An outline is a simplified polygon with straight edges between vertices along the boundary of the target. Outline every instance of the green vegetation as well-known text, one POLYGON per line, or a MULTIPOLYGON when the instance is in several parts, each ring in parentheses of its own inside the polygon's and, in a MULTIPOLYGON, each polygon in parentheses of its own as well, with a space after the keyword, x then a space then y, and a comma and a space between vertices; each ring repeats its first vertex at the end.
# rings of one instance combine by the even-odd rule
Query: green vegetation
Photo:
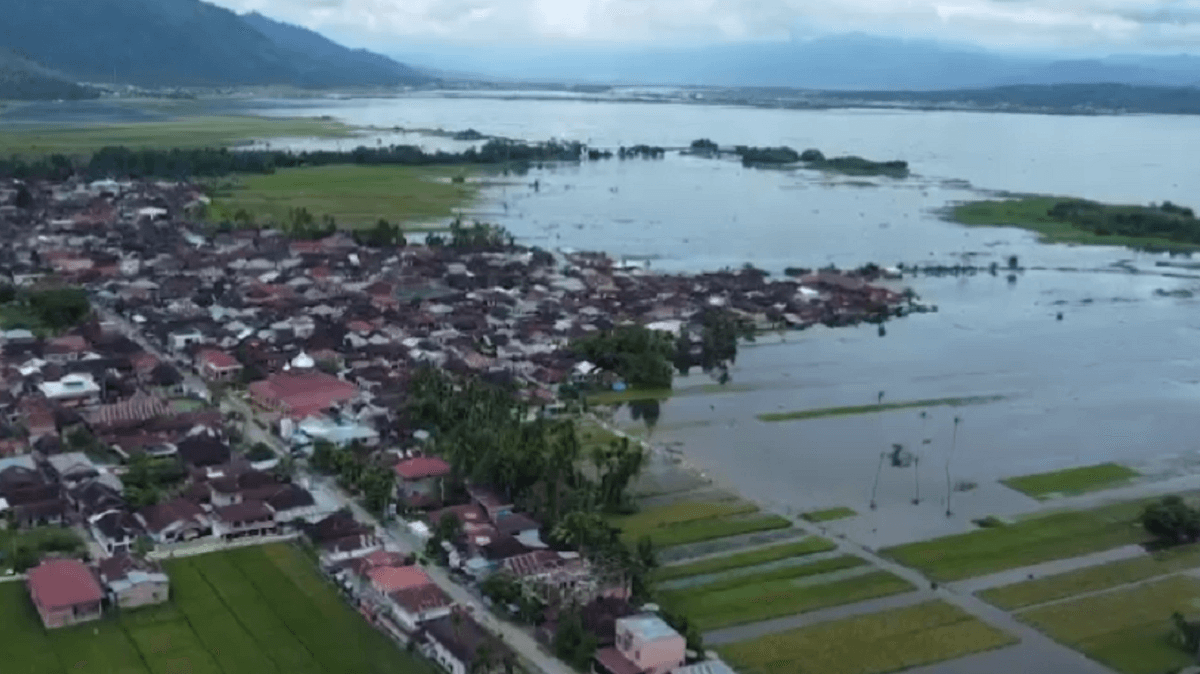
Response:
POLYGON ((1195 663, 1195 655, 1172 643, 1174 628, 1171 619, 1172 613, 1192 614, 1200 599, 1200 580, 1189 577, 1175 577, 1152 583, 1031 610, 1020 614, 1021 619, 1044 631, 1057 640, 1124 674, 1157 674, 1175 671, 1195 663))
POLYGON ((943 406, 956 407, 991 403, 1003 400, 1006 396, 996 395, 932 399, 852 406, 823 408, 783 413, 764 413, 757 416, 760 421, 769 422, 778 422, 863 414, 904 409, 943 406))
POLYGON ((1200 510, 1190 505, 1177 495, 1164 497, 1161 501, 1148 503, 1140 516, 1140 521, 1147 533, 1154 537, 1160 545, 1176 545, 1187 542, 1194 542, 1200 539, 1200 510))
POLYGON ((704 560, 691 563, 674 565, 659 568, 654 574, 654 581, 663 582, 680 578, 717 573, 734 569, 754 566, 780 560, 835 550, 836 546, 832 541, 816 536, 812 536, 797 542, 778 545, 704 560))
POLYGON ((755 504, 739 501, 683 501, 648 509, 632 515, 611 518, 611 523, 622 531, 622 538, 630 542, 648 536, 656 547, 667 547, 698 542, 742 534, 785 528, 792 525, 787 519, 777 515, 745 517, 758 512, 759 508, 755 504))
POLYGON ((277 545, 242 549, 167 562, 174 600, 166 605, 127 612, 77 627, 44 631, 21 582, 0 584, 0 631, 6 670, 19 674, 146 674, 253 672, 264 674, 380 674, 433 672, 429 666, 402 651, 358 616, 294 547, 277 545))
POLYGON ((1094 465, 1004 479, 1002 484, 1039 500, 1067 495, 1073 495, 1102 490, 1125 484, 1140 474, 1127 467, 1112 463, 1094 465))
POLYGON ((816 523, 836 520, 848 518, 856 516, 858 513, 854 510, 848 507, 836 507, 832 508, 808 512, 800 516, 807 521, 816 523))
POLYGON ((898 546, 884 550, 885 554, 903 564, 920 570, 933 579, 940 581, 952 581, 1049 561, 1102 551, 1124 545, 1142 543, 1148 539, 1137 519, 1145 502, 1125 502, 1084 511, 1069 511, 1035 516, 1003 527, 983 529, 962 534, 898 546))
POLYGON ((461 173, 461 168, 430 167, 333 165, 308 168, 284 169, 269 175, 243 175, 232 189, 217 193, 206 217, 213 222, 227 221, 243 224, 267 224, 288 222, 294 212, 301 209, 314 214, 332 217, 339 225, 362 228, 376 225, 380 219, 406 223, 439 220, 451 217, 456 210, 470 203, 477 196, 477 188, 467 183, 453 183, 450 178, 461 173))
POLYGON ((394 471, 365 459, 366 453, 361 446, 354 445, 346 449, 337 449, 330 441, 318 440, 314 445, 313 453, 309 462, 316 471, 336 477, 339 485, 351 493, 361 494, 364 506, 370 511, 378 515, 384 514, 393 494, 396 476, 394 471))
POLYGON ((617 328, 577 340, 571 344, 571 349, 577 356, 593 363, 604 371, 614 373, 634 389, 662 390, 671 388, 673 379, 672 361, 676 353, 675 339, 670 333, 652 330, 640 325, 630 325, 617 328))
POLYGON ((996 588, 980 592, 979 596, 990 603, 1007 610, 1017 609, 1133 583, 1190 569, 1200 566, 1200 545, 1190 545, 1158 552, 1148 556, 1118 561, 996 588))
POLYGON ((685 613, 693 624, 703 631, 740 624, 751 623, 914 590, 910 583, 887 572, 875 571, 847 578, 821 583, 818 574, 858 567, 866 563, 857 557, 846 556, 730 580, 681 591, 661 593, 664 605, 673 612, 685 613))
POLYGON ((941 601, 931 601, 913 606, 821 624, 767 636, 721 648, 722 657, 743 674, 880 674, 952 659, 1013 644, 1015 639, 981 622, 956 607, 941 601))
POLYGON ((9 286, 0 286, 0 327, 7 329, 24 328, 40 333, 56 333, 76 325, 90 314, 91 308, 86 291, 77 287, 61 287, 30 291, 9 286))
POLYGON ((0 528, 0 569, 12 569, 19 573, 37 565, 43 556, 51 553, 72 556, 82 556, 86 551, 86 544, 73 529, 49 526, 24 530, 0 528))
POLYGON ((1119 206, 1061 197, 1031 196, 1012 200, 985 200, 958 205, 951 212, 951 219, 962 224, 974 226, 1014 226, 1038 232, 1044 242, 1124 246, 1192 250, 1200 246, 1200 223, 1189 210, 1166 202, 1160 206, 1119 206))
POLYGON ((251 140, 284 137, 350 137, 354 129, 339 122, 315 119, 289 119, 246 116, 198 116, 173 120, 114 125, 48 125, 24 128, 12 127, 0 132, 0 156, 16 156, 36 158, 54 154, 83 157, 107 146, 122 146, 130 148, 183 148, 228 147, 251 140))

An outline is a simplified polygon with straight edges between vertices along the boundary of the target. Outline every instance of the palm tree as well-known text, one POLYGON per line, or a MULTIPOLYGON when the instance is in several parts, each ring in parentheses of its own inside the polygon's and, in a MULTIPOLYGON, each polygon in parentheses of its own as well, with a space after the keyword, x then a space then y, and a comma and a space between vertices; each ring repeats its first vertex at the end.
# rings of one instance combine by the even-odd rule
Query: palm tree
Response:
POLYGON ((950 465, 956 446, 958 428, 961 421, 961 417, 955 416, 953 422, 954 423, 951 449, 947 456, 945 468, 947 489, 947 497, 946 501, 947 505, 946 516, 949 517, 953 516, 951 505, 951 497, 952 491, 950 465))

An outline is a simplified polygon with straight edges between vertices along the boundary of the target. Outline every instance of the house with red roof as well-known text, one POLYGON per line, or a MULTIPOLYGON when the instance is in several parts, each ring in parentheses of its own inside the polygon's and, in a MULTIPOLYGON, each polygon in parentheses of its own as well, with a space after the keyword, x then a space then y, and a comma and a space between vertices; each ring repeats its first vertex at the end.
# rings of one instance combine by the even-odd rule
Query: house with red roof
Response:
POLYGON ((27 573, 27 585, 33 602, 46 628, 64 627, 98 619, 102 616, 102 603, 103 592, 94 574, 83 562, 73 559, 48 559, 27 573))
POLYGON ((275 373, 266 379, 250 384, 249 391, 253 400, 260 408, 297 420, 312 416, 351 400, 359 393, 355 385, 319 371, 275 373))
POLYGON ((428 507, 440 505, 444 498, 443 482, 451 473, 451 468, 448 463, 438 457, 420 456, 402 460, 393 467, 397 477, 397 501, 412 507, 428 507))
POLYGON ((389 553, 379 552, 358 561, 354 566, 361 570, 358 585, 365 601, 376 613, 386 613, 403 629, 411 633, 423 622, 444 616, 449 614, 453 601, 444 591, 435 584, 427 573, 419 567, 409 564, 407 559, 399 558, 380 565, 368 564, 370 557, 386 557, 389 553))
POLYGON ((196 356, 197 369, 203 378, 213 381, 226 381, 234 379, 239 375, 243 368, 242 364, 230 354, 216 349, 203 349, 196 356))

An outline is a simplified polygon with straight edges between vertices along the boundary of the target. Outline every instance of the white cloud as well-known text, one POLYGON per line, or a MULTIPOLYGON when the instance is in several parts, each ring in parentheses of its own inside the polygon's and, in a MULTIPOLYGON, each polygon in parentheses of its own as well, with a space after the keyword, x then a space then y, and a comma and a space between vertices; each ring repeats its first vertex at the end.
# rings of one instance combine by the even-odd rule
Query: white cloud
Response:
POLYGON ((978 43, 992 47, 1145 49, 1169 45, 1175 49, 1200 47, 1200 0, 210 0, 238 11, 259 11, 268 16, 320 30, 352 44, 378 46, 392 39, 429 39, 523 43, 534 41, 677 42, 777 39, 791 35, 847 30, 928 37, 978 43))

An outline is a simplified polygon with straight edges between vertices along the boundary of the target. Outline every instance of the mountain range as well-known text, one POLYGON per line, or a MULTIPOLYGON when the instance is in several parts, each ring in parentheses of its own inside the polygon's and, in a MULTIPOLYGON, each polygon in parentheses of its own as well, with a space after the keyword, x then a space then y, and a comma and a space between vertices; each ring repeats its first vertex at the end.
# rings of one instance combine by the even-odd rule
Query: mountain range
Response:
POLYGON ((462 46, 431 44, 410 47, 398 56, 436 65, 446 71, 467 72, 494 78, 601 83, 803 88, 821 90, 930 90, 1035 85, 1112 83, 1145 86, 1194 86, 1200 83, 1200 56, 1116 56, 1066 59, 1056 55, 1004 54, 970 46, 844 33, 815 39, 778 42, 728 44, 691 48, 585 48, 520 46, 462 46))
POLYGON ((197 0, 5 0, 0 33, 0 47, 16 51, 25 59, 80 81, 155 86, 216 86, 284 84, 302 87, 358 87, 412 85, 427 82, 431 78, 389 58, 344 47, 306 29, 274 21, 257 14, 243 15, 197 0))

